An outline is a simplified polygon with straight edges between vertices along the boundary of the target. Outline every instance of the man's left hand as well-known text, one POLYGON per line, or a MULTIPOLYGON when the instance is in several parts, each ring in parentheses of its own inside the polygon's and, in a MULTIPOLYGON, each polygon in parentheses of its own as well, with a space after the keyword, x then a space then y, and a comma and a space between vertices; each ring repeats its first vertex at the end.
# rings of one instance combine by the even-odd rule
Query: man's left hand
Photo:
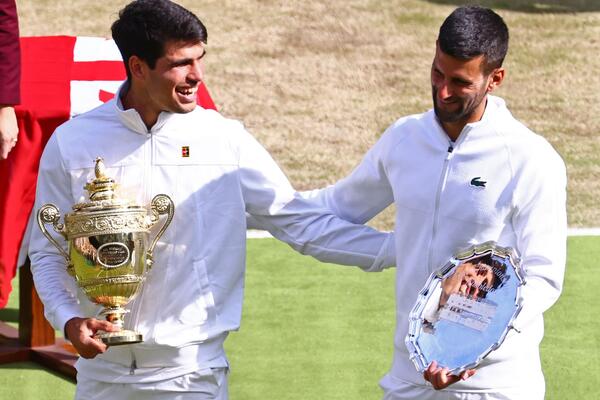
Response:
POLYGON ((440 390, 445 388, 461 380, 465 380, 474 375, 476 371, 475 369, 471 369, 464 371, 459 375, 449 374, 449 370, 445 367, 443 368, 438 366, 437 362, 433 361, 424 373, 424 379, 430 382, 436 390, 440 390))

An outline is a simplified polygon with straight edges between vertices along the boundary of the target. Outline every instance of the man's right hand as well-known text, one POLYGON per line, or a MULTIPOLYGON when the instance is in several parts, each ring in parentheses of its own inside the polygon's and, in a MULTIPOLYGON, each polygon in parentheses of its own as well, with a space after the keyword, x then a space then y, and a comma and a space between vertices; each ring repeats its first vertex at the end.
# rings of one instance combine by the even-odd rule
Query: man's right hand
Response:
POLYGON ((76 317, 69 320, 65 325, 65 333, 66 337, 73 345, 82 358, 90 359, 107 350, 107 346, 101 341, 93 337, 98 330, 109 332, 120 330, 110 322, 91 318, 82 318, 76 317))
POLYGON ((439 390, 443 389, 461 380, 465 380, 469 378, 475 374, 477 370, 473 369, 466 370, 457 375, 449 374, 448 368, 443 368, 438 365, 436 361, 432 361, 429 366, 424 372, 424 379, 430 382, 434 388, 434 389, 439 390))

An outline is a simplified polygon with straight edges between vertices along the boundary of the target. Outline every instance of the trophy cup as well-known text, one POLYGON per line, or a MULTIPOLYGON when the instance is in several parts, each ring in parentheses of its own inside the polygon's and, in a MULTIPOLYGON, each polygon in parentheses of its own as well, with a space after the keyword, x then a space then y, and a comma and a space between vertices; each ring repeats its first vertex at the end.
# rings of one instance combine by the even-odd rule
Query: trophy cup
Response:
POLYGON ((504 340, 521 308, 521 287, 524 283, 519 258, 512 248, 498 246, 495 242, 490 241, 469 248, 456 254, 438 271, 432 274, 421 291, 409 317, 409 330, 405 341, 410 357, 418 371, 424 372, 434 359, 442 367, 447 367, 450 373, 457 375, 461 372, 476 366, 492 351, 498 348, 504 340))
POLYGON ((162 194, 157 195, 152 199, 149 213, 147 208, 119 198, 115 193, 117 185, 113 179, 107 176, 102 158, 96 158, 95 163, 95 179, 87 183, 84 188, 89 192, 89 202, 72 205, 73 212, 64 215, 64 224, 60 223, 60 211, 54 204, 44 204, 37 213, 37 222, 43 234, 67 260, 67 270, 76 280, 78 285, 92 302, 104 306, 100 314, 120 329, 115 332, 98 332, 95 337, 108 345, 121 345, 142 342, 142 335, 134 331, 123 329, 124 315, 128 311, 123 307, 138 294, 147 272, 152 267, 154 247, 172 220, 174 211, 174 204, 169 196, 162 194), (46 229, 45 224, 52 224, 55 231, 63 236, 68 242, 68 253, 64 250, 46 229), (168 216, 148 248, 150 228, 158 222, 159 216, 164 214, 168 216))

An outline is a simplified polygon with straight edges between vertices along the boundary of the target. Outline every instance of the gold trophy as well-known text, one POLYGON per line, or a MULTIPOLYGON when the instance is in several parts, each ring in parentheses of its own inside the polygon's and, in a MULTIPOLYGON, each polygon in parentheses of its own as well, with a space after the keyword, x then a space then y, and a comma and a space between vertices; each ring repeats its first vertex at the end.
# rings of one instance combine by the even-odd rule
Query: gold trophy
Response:
POLYGON ((152 199, 149 213, 147 208, 120 198, 114 193, 117 185, 113 179, 107 176, 102 158, 96 158, 95 179, 87 183, 85 187, 89 194, 89 202, 72 205, 73 211, 64 215, 64 224, 60 223, 60 211, 54 204, 46 204, 40 208, 37 214, 38 224, 43 234, 59 251, 67 259, 67 269, 91 301, 104 307, 99 313, 121 330, 114 332, 100 332, 95 336, 108 345, 121 345, 142 342, 142 335, 134 331, 123 329, 124 315, 128 311, 123 307, 138 294, 147 272, 152 267, 154 247, 172 220, 174 212, 174 204, 169 196, 162 194, 157 195, 152 199), (51 224, 56 232, 62 235, 68 242, 68 254, 46 230, 45 224, 51 224), (159 216, 167 213, 167 218, 148 248, 150 228, 158 222, 159 216))

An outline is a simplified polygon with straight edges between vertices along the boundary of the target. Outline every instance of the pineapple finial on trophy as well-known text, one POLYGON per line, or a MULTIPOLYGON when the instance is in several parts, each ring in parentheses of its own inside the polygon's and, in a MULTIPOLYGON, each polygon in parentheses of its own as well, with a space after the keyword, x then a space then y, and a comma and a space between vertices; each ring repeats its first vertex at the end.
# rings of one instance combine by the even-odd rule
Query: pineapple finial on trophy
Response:
POLYGON ((103 161, 103 158, 99 157, 98 157, 94 160, 95 162, 95 175, 97 180, 104 180, 108 179, 107 175, 106 174, 106 168, 103 161))
POLYGON ((106 167, 101 156, 95 159, 95 166, 94 170, 95 174, 95 178, 93 181, 87 182, 84 188, 88 191, 90 200, 94 201, 111 200, 115 198, 115 190, 117 186, 114 179, 107 176, 106 167))

